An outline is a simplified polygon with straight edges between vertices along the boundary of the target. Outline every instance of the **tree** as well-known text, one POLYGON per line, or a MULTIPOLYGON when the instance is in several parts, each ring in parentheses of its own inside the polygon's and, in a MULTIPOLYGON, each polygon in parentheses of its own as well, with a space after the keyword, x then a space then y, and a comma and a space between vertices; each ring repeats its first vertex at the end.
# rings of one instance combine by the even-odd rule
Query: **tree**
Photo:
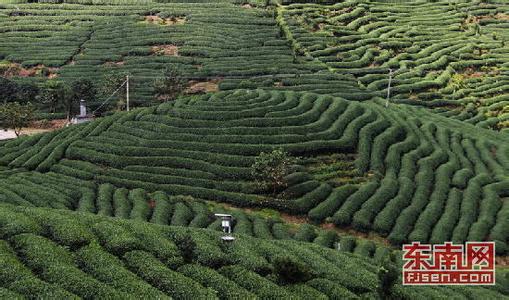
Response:
POLYGON ((16 136, 20 135, 21 128, 28 126, 34 117, 34 107, 30 103, 23 105, 17 102, 11 102, 0 106, 0 118, 1 126, 5 129, 11 129, 15 132, 16 136))
POLYGON ((289 156, 289 154, 281 149, 276 149, 269 153, 262 152, 255 158, 255 162, 251 167, 251 173, 255 180, 256 180, 260 187, 264 188, 271 187, 274 194, 279 190, 286 187, 287 183, 285 180, 285 176, 289 174, 291 170, 291 165, 295 163, 296 159, 289 156))
POLYGON ((17 93, 16 98, 18 102, 22 103, 26 103, 35 101, 40 91, 38 87, 33 83, 28 82, 26 83, 18 83, 17 86, 17 93))
POLYGON ((305 282, 311 279, 316 275, 308 266, 296 261, 290 257, 286 256, 284 257, 277 257, 273 264, 275 273, 283 284, 293 284, 301 282, 305 282))
POLYGON ((72 117, 71 116, 75 111, 79 105, 80 100, 84 100, 90 103, 96 98, 96 90, 94 85, 91 80, 81 78, 74 81, 70 84, 70 93, 69 97, 66 97, 65 106, 66 115, 68 120, 72 117))
MULTIPOLYGON (((128 73, 124 72, 113 71, 107 74, 105 74, 101 81, 101 84, 98 90, 98 93, 101 98, 105 100, 111 97, 112 101, 110 102, 115 102, 117 110, 123 110, 126 105, 127 94, 126 91, 126 87, 121 85, 125 83, 128 73)), ((108 107, 103 107, 104 111, 108 109, 108 107)))
POLYGON ((176 241, 176 244, 180 252, 185 263, 192 263, 195 253, 196 246, 196 242, 194 241, 189 233, 187 233, 182 236, 178 237, 176 241))
POLYGON ((186 87, 186 82, 179 72, 176 67, 170 66, 163 71, 162 76, 158 78, 154 81, 153 86, 155 93, 155 98, 160 101, 164 102, 174 100, 183 92, 186 87))
POLYGON ((0 77, 0 100, 4 105, 8 102, 15 101, 17 97, 18 89, 18 88, 17 84, 13 81, 3 77, 0 77))
POLYGON ((38 102, 42 104, 48 111, 52 113, 56 112, 57 108, 64 106, 67 100, 66 99, 69 95, 69 87, 61 81, 53 80, 47 80, 44 84, 40 93, 38 96, 38 102))
POLYGON ((399 271, 395 266, 389 259, 385 259, 379 268, 378 273, 378 278, 380 281, 379 294, 382 299, 391 299, 391 292, 392 288, 395 284, 398 279, 399 275, 399 271))

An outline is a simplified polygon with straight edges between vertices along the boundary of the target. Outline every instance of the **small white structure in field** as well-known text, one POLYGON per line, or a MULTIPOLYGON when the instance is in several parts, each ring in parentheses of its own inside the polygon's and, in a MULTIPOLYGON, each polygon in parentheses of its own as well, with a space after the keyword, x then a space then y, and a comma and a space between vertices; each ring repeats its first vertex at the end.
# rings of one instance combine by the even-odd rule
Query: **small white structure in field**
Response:
POLYGON ((219 214, 215 214, 216 217, 221 219, 221 226, 225 234, 221 237, 222 241, 227 243, 232 242, 236 239, 231 235, 232 224, 233 218, 231 215, 227 214, 223 214, 217 213, 219 214))
POLYGON ((79 115, 72 118, 71 121, 72 124, 79 124, 87 122, 94 120, 94 116, 91 114, 87 114, 86 101, 82 99, 81 101, 80 99, 80 113, 79 115))
POLYGON ((0 140, 8 139, 12 139, 16 138, 16 135, 14 131, 12 130, 4 129, 0 129, 0 140))

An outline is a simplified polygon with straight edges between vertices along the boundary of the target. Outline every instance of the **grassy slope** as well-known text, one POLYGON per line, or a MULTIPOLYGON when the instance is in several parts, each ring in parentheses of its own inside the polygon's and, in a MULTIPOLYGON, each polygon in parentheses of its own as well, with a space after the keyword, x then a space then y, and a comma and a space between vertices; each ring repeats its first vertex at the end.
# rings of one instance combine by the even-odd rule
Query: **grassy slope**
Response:
MULTIPOLYGON (((237 223, 234 231, 240 237, 234 250, 223 249, 218 243, 217 232, 164 225, 218 228, 210 214, 220 208, 197 201, 175 200, 175 195, 191 195, 196 198, 245 206, 269 207, 304 216, 317 223, 328 222, 362 231, 375 231, 397 245, 409 240, 432 241, 497 240, 497 252, 507 255, 509 228, 508 176, 509 139, 506 133, 481 128, 494 128, 508 117, 499 108, 505 104, 507 51, 485 33, 496 32, 505 40, 504 21, 481 20, 485 34, 477 37, 469 26, 463 33, 437 22, 444 35, 433 34, 444 48, 435 54, 428 31, 421 31, 422 35, 399 35, 386 14, 400 14, 400 23, 427 22, 428 18, 461 24, 467 8, 476 16, 507 12, 506 6, 473 7, 438 5, 435 9, 419 6, 427 15, 424 21, 401 12, 407 8, 374 3, 362 4, 356 12, 328 21, 324 31, 339 32, 339 37, 327 37, 328 45, 341 44, 322 51, 323 32, 314 36, 289 15, 310 14, 305 19, 313 24, 315 6, 290 5, 280 9, 278 19, 269 12, 256 9, 242 9, 228 1, 203 4, 138 4, 131 6, 45 5, 33 4, 17 5, 29 15, 7 17, 17 9, 12 5, 0 5, 1 57, 28 67, 40 63, 57 68, 61 80, 87 75, 96 78, 111 70, 132 72, 138 104, 152 103, 150 81, 165 64, 177 62, 186 75, 198 80, 222 78, 219 87, 229 92, 181 99, 175 103, 118 114, 98 121, 52 133, 0 143, 0 200, 20 207, 2 206, 0 210, 2 269, 17 271, 0 273, 0 296, 39 294, 50 297, 129 296, 213 297, 217 290, 229 297, 304 295, 309 298, 377 295, 376 263, 387 251, 367 241, 338 237, 343 248, 375 259, 362 258, 320 247, 334 245, 338 235, 311 227, 287 228, 287 224, 236 210, 237 223), (316 160, 316 154, 348 153, 355 157, 354 166, 369 182, 338 184, 327 175, 319 178, 304 165, 296 166, 285 200, 277 201, 251 187, 248 168, 257 153, 281 146, 304 159, 316 160), (318 278, 299 286, 279 286, 271 274, 273 258, 283 253, 305 262, 320 274, 318 278), (424 106, 461 105, 449 113, 447 106, 431 112, 419 108, 393 104, 385 109, 383 100, 371 97, 381 94, 386 83, 385 68, 410 63, 411 69, 394 80, 394 101, 424 106), (498 68, 498 74, 469 78, 459 92, 453 91, 450 80, 455 71, 465 75, 461 61, 498 68), (192 264, 183 266, 181 254, 173 244, 187 231, 199 245, 192 264), (186 25, 162 26, 144 23, 142 16, 154 11, 188 17, 186 25), (153 56, 151 45, 178 44, 180 57, 153 56), (464 34, 464 47, 459 50, 448 44, 450 34, 464 34), (476 56, 468 43, 481 43, 489 52, 476 56), (414 46, 391 58, 390 51, 410 42, 414 46), (74 214, 70 210, 128 219, 124 221, 86 214, 74 214), (360 104, 327 95, 371 101, 360 104), (482 99, 481 105, 472 109, 472 97, 482 99), (282 90, 235 90, 240 87, 282 90), (41 38, 31 39, 43 29, 47 29, 41 38), (312 91, 317 93, 292 93, 285 90, 312 91), (216 286, 230 277, 226 288, 216 286), (111 67, 109 63, 121 61, 125 64, 111 67), (124 38, 111 40, 111 32, 124 38), (294 58, 293 50, 306 55, 294 58), (25 207, 47 207, 64 211, 25 207), (312 242, 297 243, 289 238, 312 242), (235 282, 240 276, 249 280, 235 282), (360 38, 358 43, 344 42, 360 38)), ((393 292, 405 298, 476 297, 502 297, 509 285, 501 272, 496 288, 397 288, 393 292)))
MULTIPOLYGON (((505 197, 507 182, 507 139, 505 135, 469 125, 462 127, 460 122, 437 116, 425 110, 393 106, 386 108, 376 102, 357 103, 315 94, 303 93, 238 90, 218 94, 187 98, 155 107, 115 115, 96 122, 48 134, 8 142, 1 151, 0 163, 10 169, 0 173, 3 177, 0 192, 13 203, 94 212, 102 211, 106 202, 115 209, 124 202, 101 190, 100 184, 111 184, 117 188, 142 189, 148 192, 163 191, 172 195, 186 195, 217 202, 226 202, 239 206, 274 208, 297 215, 306 215, 316 222, 332 222, 339 226, 352 226, 359 231, 375 231, 386 236, 395 245, 411 240, 440 242, 451 238, 456 241, 492 239, 497 241, 498 252, 503 255, 507 250, 507 205, 499 200, 505 197), (290 186, 277 199, 258 190, 252 185, 249 167, 257 153, 281 147, 304 159, 316 159, 316 154, 355 153, 354 165, 360 174, 376 174, 365 182, 339 183, 324 177, 317 177, 304 165, 297 165, 290 177, 290 186)), ((153 211, 143 199, 136 203, 134 196, 125 201, 127 209, 140 211, 142 219, 149 220, 153 211)))
MULTIPOLYGON (((376 297, 376 290, 379 283, 376 275, 378 268, 371 260, 306 243, 290 241, 272 241, 240 235, 232 246, 222 246, 217 232, 179 227, 160 226, 151 224, 48 209, 15 207, 0 204, 0 290, 3 296, 32 296, 68 298, 97 296, 104 297, 154 297, 165 298, 169 296, 179 299, 192 297, 229 299, 259 297, 330 298, 345 297, 376 297), (282 285, 274 274, 273 263, 276 258, 286 256, 309 266, 314 273, 313 278, 305 283, 282 285), (181 252, 178 247, 183 239, 191 238, 197 245, 191 255, 181 252)), ((394 287, 394 294, 406 298, 436 298, 454 294, 458 298, 477 297, 503 298, 508 294, 506 278, 500 273, 497 286, 487 288, 443 287, 435 288, 403 287, 398 284, 394 287)))

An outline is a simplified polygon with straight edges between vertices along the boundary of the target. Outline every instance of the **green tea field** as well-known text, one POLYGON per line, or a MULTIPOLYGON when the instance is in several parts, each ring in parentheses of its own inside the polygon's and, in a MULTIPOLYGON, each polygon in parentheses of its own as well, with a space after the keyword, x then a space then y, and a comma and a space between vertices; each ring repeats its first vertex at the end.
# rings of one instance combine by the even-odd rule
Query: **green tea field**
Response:
POLYGON ((35 1, 0 0, 0 80, 0 98, 5 104, 30 95, 20 88, 14 95, 6 86, 16 85, 36 89, 29 102, 35 105, 38 116, 64 115, 65 101, 49 109, 48 86, 63 85, 85 79, 100 89, 110 75, 129 76, 131 111, 124 110, 125 94, 112 99, 98 95, 86 100, 89 106, 104 113, 92 121, 40 134, 0 141, 0 298, 11 299, 424 299, 509 299, 509 4, 504 1, 246 0, 87 0, 35 1), (496 249, 496 285, 405 286, 401 280, 402 245, 416 241, 429 244, 493 241, 496 249), (264 154, 279 151, 288 156, 285 172, 273 182, 254 171, 264 154), (154 83, 169 66, 176 69, 183 86, 175 99, 161 98, 154 83), (214 213, 232 214, 232 244, 221 242, 221 222, 214 213))

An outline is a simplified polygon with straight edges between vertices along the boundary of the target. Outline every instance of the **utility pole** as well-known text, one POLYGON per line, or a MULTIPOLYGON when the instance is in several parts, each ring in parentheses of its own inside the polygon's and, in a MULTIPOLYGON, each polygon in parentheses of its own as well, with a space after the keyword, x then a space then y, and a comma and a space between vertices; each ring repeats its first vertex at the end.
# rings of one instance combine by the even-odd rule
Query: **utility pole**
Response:
POLYGON ((389 78, 387 90, 387 96, 385 106, 387 108, 389 104, 390 94, 391 84, 393 73, 391 68, 389 68, 389 78))
POLYGON ((129 75, 127 75, 126 82, 126 105, 127 111, 130 111, 129 94, 129 75))

